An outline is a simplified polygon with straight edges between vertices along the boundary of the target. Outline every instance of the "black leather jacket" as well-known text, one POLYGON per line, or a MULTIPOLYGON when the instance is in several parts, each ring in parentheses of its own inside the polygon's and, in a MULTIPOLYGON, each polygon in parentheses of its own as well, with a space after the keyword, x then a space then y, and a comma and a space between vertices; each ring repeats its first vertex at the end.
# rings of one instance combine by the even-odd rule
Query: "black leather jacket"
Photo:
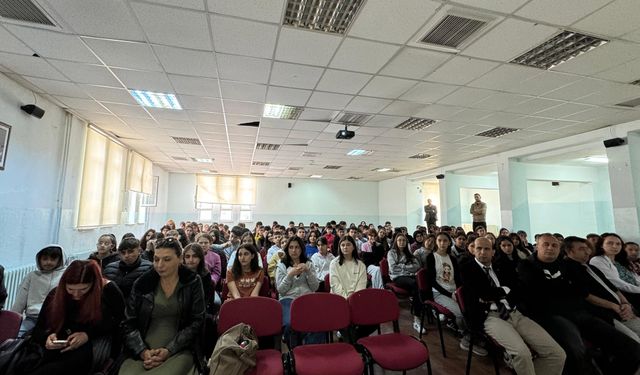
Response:
MULTIPOLYGON (((204 358, 201 347, 201 335, 205 314, 205 307, 204 294, 199 276, 181 265, 179 269, 179 281, 176 292, 179 305, 178 328, 177 334, 165 347, 172 355, 184 350, 190 350, 194 356, 194 361, 200 370, 204 368, 204 358)), ((150 325, 154 303, 154 292, 160 280, 159 275, 152 267, 134 283, 132 291, 127 301, 126 316, 124 324, 125 345, 135 359, 139 359, 142 352, 148 347, 144 340, 150 325)))
POLYGON ((133 284, 138 278, 152 267, 152 263, 140 257, 132 265, 128 265, 121 260, 108 264, 105 268, 103 272, 104 277, 116 283, 124 295, 125 299, 129 298, 133 284))

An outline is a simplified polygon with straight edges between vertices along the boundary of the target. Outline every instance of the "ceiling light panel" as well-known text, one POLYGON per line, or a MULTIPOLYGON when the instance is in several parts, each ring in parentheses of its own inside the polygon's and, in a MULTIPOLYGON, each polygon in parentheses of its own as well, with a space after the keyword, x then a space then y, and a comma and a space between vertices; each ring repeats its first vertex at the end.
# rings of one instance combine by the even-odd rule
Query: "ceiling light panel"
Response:
POLYGON ((569 31, 564 31, 557 35, 510 61, 512 63, 534 67, 542 69, 549 69, 591 50, 608 42, 607 40, 601 39, 596 37, 569 31))
POLYGON ((343 112, 338 115, 334 121, 341 124, 350 125, 364 125, 372 116, 372 115, 360 113, 350 112, 343 112))
POLYGON ((364 0, 288 0, 287 2, 283 25, 285 25, 330 33, 345 34, 353 21, 364 1, 364 0))
POLYGON ((194 162, 205 163, 213 163, 213 159, 209 158, 191 158, 194 162))
POLYGON ((177 110, 181 110, 182 108, 175 95, 173 94, 150 92, 151 91, 138 90, 130 89, 129 91, 132 96, 136 101, 139 104, 146 107, 157 108, 172 109, 177 110))
POLYGON ((256 166, 269 166, 270 164, 270 162, 263 162, 259 161, 255 161, 251 163, 253 164, 251 165, 256 166))
POLYGON ((476 136, 488 137, 493 138, 497 138, 510 133, 520 130, 521 129, 514 128, 496 127, 489 130, 476 134, 476 136))
POLYGON ((320 175, 310 175, 310 178, 321 178, 324 176, 320 175))
POLYGON ((334 169, 334 170, 342 168, 342 166, 332 165, 327 165, 322 169, 334 169))
POLYGON ((298 118, 303 111, 303 107, 292 106, 275 104, 265 104, 263 113, 263 117, 270 118, 287 119, 294 120, 298 118))
POLYGON ((371 150, 355 149, 348 152, 347 155, 352 156, 363 156, 370 155, 374 153, 375 152, 371 150))
POLYGON ((17 1, 4 1, 0 2, 0 17, 30 23, 35 23, 50 26, 55 26, 55 24, 48 18, 46 14, 42 12, 36 4, 28 0, 17 1))
POLYGON ((395 127, 397 129, 407 130, 418 131, 422 130, 434 124, 436 121, 431 119, 419 118, 411 117, 395 127))
POLYGON ((423 153, 420 153, 413 155, 408 158, 412 159, 425 159, 431 157, 431 155, 423 153))

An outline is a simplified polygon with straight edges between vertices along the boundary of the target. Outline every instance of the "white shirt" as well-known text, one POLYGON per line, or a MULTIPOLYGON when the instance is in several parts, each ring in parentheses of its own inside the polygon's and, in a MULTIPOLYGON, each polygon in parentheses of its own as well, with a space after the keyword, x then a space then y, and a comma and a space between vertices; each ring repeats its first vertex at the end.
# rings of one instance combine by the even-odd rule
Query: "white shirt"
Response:
MULTIPOLYGON (((507 295, 510 293, 510 288, 505 286, 501 286, 496 274, 491 266, 489 266, 489 275, 493 280, 496 286, 503 289, 507 295)), ((488 267, 478 261, 477 258, 474 258, 475 262, 481 267, 482 271, 486 274, 485 267, 488 267)), ((507 300, 503 298, 500 300, 505 306, 508 310, 512 310, 507 300)), ((492 302, 490 306, 490 311, 498 311, 498 308, 496 304, 492 302)))
POLYGON ((633 293, 640 293, 640 287, 630 284, 626 282, 621 279, 617 270, 615 266, 611 260, 605 255, 592 257, 589 263, 594 266, 598 268, 613 285, 617 287, 620 291, 624 292, 633 293))
POLYGON ((327 252, 327 256, 322 256, 319 252, 312 254, 311 261, 315 269, 316 274, 319 281, 324 281, 325 276, 330 273, 330 265, 331 261, 335 258, 331 252, 327 252))

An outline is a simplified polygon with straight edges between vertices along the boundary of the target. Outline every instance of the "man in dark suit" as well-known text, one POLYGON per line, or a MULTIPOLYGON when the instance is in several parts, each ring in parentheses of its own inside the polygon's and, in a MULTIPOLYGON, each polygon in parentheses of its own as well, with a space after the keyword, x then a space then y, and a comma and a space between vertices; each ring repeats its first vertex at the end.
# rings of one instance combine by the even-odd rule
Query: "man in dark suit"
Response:
POLYGON ((475 243, 474 258, 460 266, 463 283, 463 294, 469 323, 474 330, 483 330, 504 348, 513 358, 514 371, 518 374, 552 374, 561 375, 566 356, 564 351, 546 331, 532 320, 525 316, 517 310, 517 286, 513 285, 508 286, 502 283, 503 279, 492 267, 492 261, 495 251, 487 238, 476 238, 475 243), (533 361, 530 347, 537 353, 538 357, 533 361))

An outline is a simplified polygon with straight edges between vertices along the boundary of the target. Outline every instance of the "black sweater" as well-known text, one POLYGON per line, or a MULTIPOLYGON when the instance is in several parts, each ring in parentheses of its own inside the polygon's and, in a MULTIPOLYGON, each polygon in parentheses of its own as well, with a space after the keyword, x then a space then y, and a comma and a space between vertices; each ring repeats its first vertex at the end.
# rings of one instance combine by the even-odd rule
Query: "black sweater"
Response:
POLYGON ((140 257, 132 265, 128 265, 124 262, 122 260, 108 264, 103 272, 104 277, 115 282, 123 293, 125 300, 129 296, 134 283, 138 278, 152 267, 152 263, 140 257))

